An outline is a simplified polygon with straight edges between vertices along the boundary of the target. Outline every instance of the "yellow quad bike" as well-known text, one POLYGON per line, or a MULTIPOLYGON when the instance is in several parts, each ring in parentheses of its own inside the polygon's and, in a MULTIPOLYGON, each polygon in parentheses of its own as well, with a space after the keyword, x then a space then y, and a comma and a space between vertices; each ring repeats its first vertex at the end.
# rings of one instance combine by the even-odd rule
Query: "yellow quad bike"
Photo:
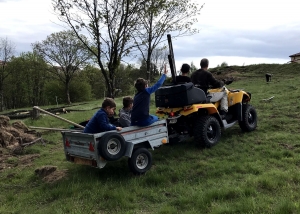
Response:
POLYGON ((213 92, 224 90, 227 92, 228 98, 228 112, 223 120, 219 113, 220 101, 212 104, 209 100, 210 98, 205 95, 204 91, 193 86, 192 83, 181 84, 181 85, 161 87, 156 93, 156 103, 157 109, 156 113, 158 117, 167 119, 168 123, 168 130, 170 141, 172 141, 172 138, 177 138, 181 135, 189 134, 190 136, 194 136, 194 140, 206 147, 212 147, 219 142, 221 135, 221 129, 226 129, 231 127, 237 123, 243 131, 248 132, 255 130, 257 126, 257 114, 255 108, 249 104, 251 98, 251 94, 242 90, 232 90, 225 87, 218 89, 212 89, 213 92), (168 91, 176 91, 176 88, 187 89, 186 91, 180 89, 181 93, 176 94, 172 93, 166 94, 164 93, 168 91))
POLYGON ((228 112, 223 120, 219 113, 220 101, 213 103, 210 102, 210 97, 207 97, 203 90, 194 86, 192 83, 176 84, 174 56, 173 53, 170 34, 168 38, 170 53, 168 56, 173 81, 173 85, 160 87, 155 93, 155 102, 157 109, 156 113, 158 117, 167 119, 168 125, 168 132, 170 141, 184 135, 194 136, 194 140, 206 147, 211 147, 215 145, 219 142, 221 135, 221 129, 226 129, 231 127, 237 123, 243 131, 248 132, 255 130, 257 126, 257 113, 254 107, 249 104, 251 97, 251 93, 241 90, 232 90, 224 86, 218 89, 211 89, 210 92, 215 92, 225 90, 228 96, 228 112))

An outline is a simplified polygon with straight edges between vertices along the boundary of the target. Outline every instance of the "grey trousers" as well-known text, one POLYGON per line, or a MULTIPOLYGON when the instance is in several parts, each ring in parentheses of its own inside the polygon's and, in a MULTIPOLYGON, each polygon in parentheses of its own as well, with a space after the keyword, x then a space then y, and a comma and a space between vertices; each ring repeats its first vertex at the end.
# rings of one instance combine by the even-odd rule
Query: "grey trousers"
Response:
POLYGON ((228 102, 227 95, 226 91, 221 91, 223 92, 217 92, 209 93, 208 96, 212 96, 211 97, 210 101, 212 102, 216 102, 220 100, 221 100, 220 105, 221 110, 223 110, 227 112, 228 110, 228 102))

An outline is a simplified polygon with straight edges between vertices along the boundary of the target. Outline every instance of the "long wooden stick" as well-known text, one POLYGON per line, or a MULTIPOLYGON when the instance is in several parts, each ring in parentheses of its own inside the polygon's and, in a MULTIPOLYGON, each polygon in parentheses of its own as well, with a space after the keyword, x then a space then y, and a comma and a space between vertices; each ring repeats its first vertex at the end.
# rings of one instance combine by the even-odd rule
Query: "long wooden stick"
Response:
POLYGON ((276 96, 273 96, 267 99, 262 99, 262 101, 268 101, 274 98, 276 96))
POLYGON ((30 129, 41 129, 45 130, 60 131, 71 131, 74 132, 72 131, 77 132, 80 130, 65 129, 55 128, 42 127, 39 127, 29 126, 30 129))
POLYGON ((71 124, 72 124, 77 127, 84 129, 85 127, 78 124, 74 122, 68 120, 64 118, 58 116, 47 111, 42 109, 37 106, 34 106, 33 108, 45 113, 50 115, 54 117, 62 120, 71 124))
POLYGON ((41 140, 42 140, 42 138, 38 138, 32 141, 33 142, 25 143, 21 144, 22 147, 25 147, 33 144, 41 140))

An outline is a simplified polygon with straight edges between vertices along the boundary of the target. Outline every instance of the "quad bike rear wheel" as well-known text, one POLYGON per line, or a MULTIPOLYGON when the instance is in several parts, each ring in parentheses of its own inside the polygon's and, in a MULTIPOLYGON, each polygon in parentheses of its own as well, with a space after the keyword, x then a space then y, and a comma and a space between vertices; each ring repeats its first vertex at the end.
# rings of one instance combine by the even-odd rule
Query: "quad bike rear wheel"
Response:
POLYGON ((250 132, 256 129, 257 125, 257 113, 254 107, 249 104, 243 104, 242 109, 242 121, 239 121, 239 125, 242 130, 246 132, 250 132))
POLYGON ((196 121, 194 125, 194 137, 195 141, 199 143, 202 146, 209 148, 217 144, 221 136, 221 129, 220 125, 218 121, 215 117, 211 116, 200 116, 196 121))

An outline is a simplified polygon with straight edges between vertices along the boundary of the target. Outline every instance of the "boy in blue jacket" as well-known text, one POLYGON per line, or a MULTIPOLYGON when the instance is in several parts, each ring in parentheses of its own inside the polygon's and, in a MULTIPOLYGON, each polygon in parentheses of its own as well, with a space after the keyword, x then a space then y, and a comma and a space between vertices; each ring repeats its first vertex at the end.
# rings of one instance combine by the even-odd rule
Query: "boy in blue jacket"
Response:
POLYGON ((159 120, 157 116, 149 114, 150 99, 150 95, 156 91, 164 82, 166 78, 167 71, 165 66, 164 71, 164 73, 161 77, 152 87, 148 87, 148 81, 142 78, 138 78, 135 83, 135 88, 136 88, 138 92, 136 93, 134 97, 133 106, 131 114, 131 125, 134 126, 147 126, 159 120))
POLYGON ((84 132, 85 133, 93 133, 91 134, 97 133, 114 130, 115 130, 119 131, 123 129, 121 127, 117 127, 109 122, 109 118, 107 117, 113 116, 116 109, 116 105, 115 101, 111 98, 106 98, 103 102, 102 104, 102 108, 96 112, 92 118, 89 121, 85 127, 84 132))

